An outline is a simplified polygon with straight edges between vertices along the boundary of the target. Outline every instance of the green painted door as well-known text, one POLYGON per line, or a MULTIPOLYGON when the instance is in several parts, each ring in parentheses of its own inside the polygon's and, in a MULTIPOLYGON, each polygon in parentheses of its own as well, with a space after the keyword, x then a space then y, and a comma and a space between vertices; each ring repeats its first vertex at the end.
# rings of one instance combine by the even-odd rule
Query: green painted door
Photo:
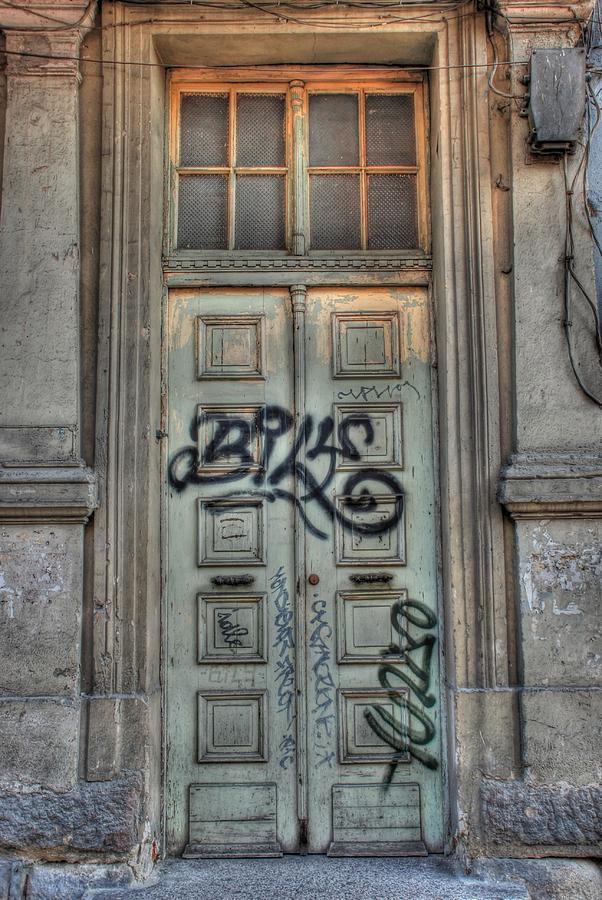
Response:
POLYGON ((441 851, 443 840, 442 759, 431 367, 427 294, 422 289, 308 289, 300 285, 285 289, 187 290, 170 293, 168 315, 168 570, 166 627, 166 819, 169 851, 194 856, 274 855, 301 850, 334 855, 399 855, 441 851))

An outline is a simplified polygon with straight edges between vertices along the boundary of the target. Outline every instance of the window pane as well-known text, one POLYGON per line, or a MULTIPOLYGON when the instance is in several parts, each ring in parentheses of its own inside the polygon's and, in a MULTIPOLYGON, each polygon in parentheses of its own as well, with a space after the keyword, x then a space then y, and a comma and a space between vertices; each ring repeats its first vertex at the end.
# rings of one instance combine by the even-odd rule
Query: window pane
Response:
POLYGON ((310 225, 312 249, 356 249, 360 247, 360 181, 358 175, 311 175, 310 180, 310 225))
POLYGON ((180 176, 178 191, 178 249, 220 249, 227 248, 227 178, 218 175, 196 176, 180 176))
POLYGON ((237 98, 237 152, 236 165, 241 166, 281 166, 285 165, 284 140, 284 113, 285 109, 283 96, 271 96, 252 94, 239 94, 237 98))
POLYGON ((368 189, 368 249, 409 249, 418 247, 416 183, 416 175, 370 175, 368 189))
POLYGON ((415 165, 416 161, 413 96, 408 94, 398 95, 367 95, 366 100, 366 142, 367 164, 376 166, 415 165))
POLYGON ((228 115, 228 95, 192 94, 184 94, 181 99, 180 127, 181 131, 180 144, 180 166, 228 166, 228 136, 229 132, 228 115))
POLYGON ((285 177, 268 175, 245 175, 237 177, 236 186, 235 205, 236 249, 285 249, 285 177))
POLYGON ((359 164, 358 97, 354 94, 310 94, 309 109, 309 166, 354 166, 359 164))

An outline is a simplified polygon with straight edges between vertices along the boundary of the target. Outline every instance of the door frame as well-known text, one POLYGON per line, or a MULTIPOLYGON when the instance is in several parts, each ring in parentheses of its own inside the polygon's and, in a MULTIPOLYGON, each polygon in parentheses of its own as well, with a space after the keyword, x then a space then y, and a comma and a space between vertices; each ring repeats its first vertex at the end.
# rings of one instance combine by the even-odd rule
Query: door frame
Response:
MULTIPOLYGON (((500 422, 500 365, 507 373, 511 360, 498 356, 498 330, 505 328, 508 307, 494 265, 491 143, 487 106, 476 101, 487 94, 485 17, 451 14, 442 21, 418 22, 402 10, 400 22, 378 31, 398 38, 400 55, 418 52, 420 63, 437 67, 430 73, 431 159, 432 258, 393 253, 377 264, 365 254, 344 259, 338 268, 317 258, 177 261, 163 273, 161 259, 164 208, 165 65, 187 65, 194 41, 216 30, 199 19, 198 9, 163 11, 163 21, 151 23, 142 10, 115 3, 102 8, 103 52, 109 63, 103 74, 102 193, 96 463, 100 487, 90 564, 93 586, 86 665, 91 686, 86 705, 86 732, 92 736, 115 709, 101 760, 91 739, 84 754, 88 773, 109 779, 138 770, 147 840, 160 839, 162 826, 161 648, 162 644, 160 607, 164 593, 164 571, 161 567, 162 471, 162 307, 168 287, 259 285, 269 283, 289 284, 427 286, 431 292, 437 344, 442 607, 445 690, 450 718, 448 746, 449 848, 459 832, 460 804, 465 808, 478 758, 454 720, 460 705, 476 690, 506 688, 511 682, 513 660, 510 651, 511 611, 507 604, 504 556, 494 551, 508 540, 494 493, 506 437, 500 422), (456 66, 471 66, 460 78, 456 66), (110 65, 113 58, 131 65, 110 65)), ((268 26, 251 12, 228 32, 248 42, 249 31, 263 34, 261 47, 276 48, 283 33, 303 31, 293 23, 268 26)), ((338 49, 357 47, 357 30, 336 36, 338 49)), ((510 690, 508 694, 511 729, 519 729, 510 690)), ((367 27, 365 47, 377 48, 367 27)))

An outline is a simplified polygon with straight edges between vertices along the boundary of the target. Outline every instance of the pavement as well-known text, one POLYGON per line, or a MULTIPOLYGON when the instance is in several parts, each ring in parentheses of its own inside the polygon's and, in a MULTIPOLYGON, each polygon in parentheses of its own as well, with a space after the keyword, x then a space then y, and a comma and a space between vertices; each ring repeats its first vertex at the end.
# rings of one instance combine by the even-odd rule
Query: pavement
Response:
POLYGON ((402 900, 510 900, 528 900, 529 896, 523 885, 498 885, 476 878, 459 876, 456 866, 442 859, 391 859, 387 858, 331 859, 320 856, 289 856, 281 859, 249 860, 219 860, 166 862, 157 867, 155 885, 128 891, 95 892, 95 897, 120 899, 130 897, 134 900, 193 900, 220 898, 227 900, 288 900, 294 898, 314 898, 322 900, 402 900))
POLYGON ((602 873, 595 863, 582 860, 476 860, 468 874, 458 860, 434 856, 421 859, 401 858, 330 859, 322 856, 286 856, 281 859, 197 860, 166 860, 156 864, 150 878, 144 882, 135 882, 131 868, 123 864, 113 866, 28 864, 0 861, 0 900, 111 900, 264 900, 298 898, 310 900, 602 900, 602 873), (2 867, 10 880, 2 885, 2 867))

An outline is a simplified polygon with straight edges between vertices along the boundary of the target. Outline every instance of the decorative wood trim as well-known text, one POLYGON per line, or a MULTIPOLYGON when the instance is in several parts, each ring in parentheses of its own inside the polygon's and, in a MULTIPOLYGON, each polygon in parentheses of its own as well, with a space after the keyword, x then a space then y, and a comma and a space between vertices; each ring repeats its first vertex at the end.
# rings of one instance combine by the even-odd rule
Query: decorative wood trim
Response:
POLYGON ((183 68, 174 71, 171 77, 172 84, 184 84, 188 86, 192 83, 201 81, 205 82, 262 83, 276 82, 285 84, 292 80, 308 81, 324 81, 332 84, 354 82, 360 77, 367 83, 384 81, 393 83, 402 82, 421 83, 424 78, 422 73, 394 66, 389 67, 364 65, 273 65, 234 67, 183 68))
POLYGON ((418 269, 430 271, 432 267, 431 258, 422 255, 406 256, 402 254, 388 255, 364 254, 353 255, 349 254, 338 256, 330 255, 289 256, 284 254, 276 256, 265 255, 245 256, 238 256, 234 253, 221 255, 203 256, 198 254, 194 256, 186 256, 178 254, 171 255, 164 260, 164 269, 168 275, 171 271, 226 270, 238 270, 242 271, 257 270, 334 270, 393 270, 418 269))

